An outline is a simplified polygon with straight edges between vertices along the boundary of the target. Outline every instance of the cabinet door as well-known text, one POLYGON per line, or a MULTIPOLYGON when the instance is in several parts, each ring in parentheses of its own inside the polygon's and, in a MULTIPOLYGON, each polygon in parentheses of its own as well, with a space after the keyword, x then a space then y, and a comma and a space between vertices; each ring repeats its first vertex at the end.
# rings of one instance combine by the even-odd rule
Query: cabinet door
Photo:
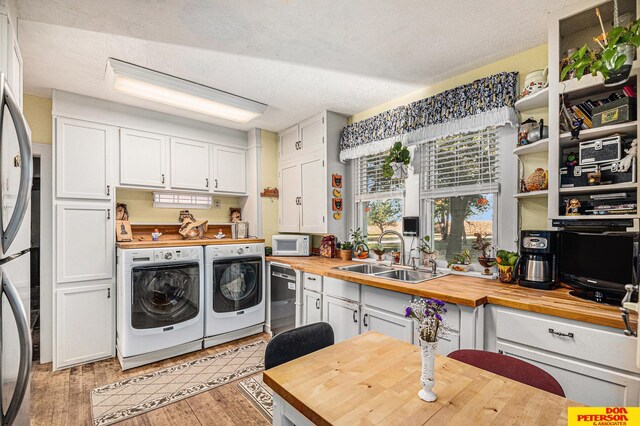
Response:
POLYGON ((131 185, 161 188, 165 188, 166 184, 166 163, 167 137, 157 134, 127 129, 120 129, 120 183, 124 185, 131 185))
POLYGON ((362 332, 371 331, 376 331, 381 333, 409 343, 413 343, 413 321, 398 315, 389 314, 378 310, 363 306, 361 311, 362 317, 361 323, 362 325, 362 332))
POLYGON ((359 305, 355 303, 324 295, 323 300, 322 319, 331 325, 334 331, 335 339, 336 343, 358 335, 360 332, 360 320, 359 305))
POLYGON ((216 146, 214 152, 214 173, 215 177, 214 184, 214 192, 239 193, 246 193, 246 154, 245 150, 238 149, 220 146, 216 146))
POLYGON ((23 105, 23 62, 21 54, 15 34, 11 25, 9 23, 8 28, 8 39, 9 43, 8 60, 9 62, 7 79, 14 95, 21 108, 23 105))
POLYGON ((56 195, 60 198, 111 200, 112 188, 110 171, 112 166, 111 151, 117 137, 117 128, 96 123, 64 118, 57 118, 56 123, 56 139, 55 143, 56 159, 56 195))
POLYGON ((210 156, 209 154, 210 144, 196 141, 175 138, 171 138, 171 187, 177 189, 205 190, 209 190, 210 184, 210 156))
POLYGON ((300 218, 300 232, 311 233, 327 233, 327 228, 326 219, 328 196, 327 198, 326 174, 323 159, 319 157, 303 161, 300 166, 301 197, 300 218))
POLYGON ((325 129, 324 118, 322 114, 304 121, 299 124, 300 138, 300 154, 305 155, 318 151, 324 151, 325 129))
POLYGON ((303 323, 304 325, 318 322, 322 321, 322 294, 311 291, 305 289, 303 292, 303 323))
POLYGON ((296 164, 291 164, 281 168, 279 175, 280 183, 280 195, 279 199, 280 207, 279 212, 280 216, 279 221, 279 232, 300 232, 300 208, 299 204, 301 187, 300 174, 300 165, 296 164))
POLYGON ((114 325, 115 319, 114 306, 115 295, 111 281, 94 285, 86 285, 70 288, 61 288, 56 290, 56 358, 55 367, 59 368, 115 356, 115 338, 114 325))
POLYGON ((299 145, 300 147, 299 130, 298 125, 295 125, 279 133, 279 156, 280 162, 284 162, 296 158, 299 154, 299 145))
POLYGON ((56 242, 57 246, 56 255, 57 282, 62 283, 106 279, 113 278, 114 238, 114 223, 110 205, 85 203, 87 204, 58 204, 56 212, 56 242))

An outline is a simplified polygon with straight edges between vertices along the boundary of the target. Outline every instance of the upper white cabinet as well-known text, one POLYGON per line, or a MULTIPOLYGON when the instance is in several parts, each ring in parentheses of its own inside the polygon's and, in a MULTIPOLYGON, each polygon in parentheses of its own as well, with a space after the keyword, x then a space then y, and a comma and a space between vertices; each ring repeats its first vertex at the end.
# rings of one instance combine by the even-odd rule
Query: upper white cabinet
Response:
POLYGON ((117 137, 117 129, 113 127, 95 123, 59 117, 56 121, 56 130, 57 134, 55 147, 56 155, 56 194, 58 198, 66 198, 104 200, 110 200, 112 196, 111 169, 111 149, 117 137))
POLYGON ((166 166, 168 137, 157 134, 128 129, 120 129, 120 144, 119 148, 120 162, 120 184, 125 185, 140 186, 156 188, 165 188, 167 185, 166 166))
POLYGON ((210 161, 210 151, 211 145, 207 143, 185 139, 175 138, 171 138, 171 187, 176 189, 197 190, 203 190, 208 191, 210 188, 211 172, 210 161))
MULTIPOLYGON (((280 191, 279 232, 300 232, 316 234, 332 233, 342 239, 346 237, 346 215, 335 215, 332 206, 333 191, 332 182, 332 174, 343 176, 346 169, 344 164, 339 161, 339 139, 341 130, 347 123, 347 118, 331 112, 324 112, 284 131, 279 134, 279 185, 280 191)), ((342 193, 342 199, 346 198, 345 188, 338 188, 342 193)))
POLYGON ((114 223, 110 204, 100 203, 83 203, 73 204, 59 203, 56 209, 56 255, 57 283, 63 283, 107 279, 113 278, 114 240, 114 223))
POLYGON ((214 159, 213 163, 214 179, 213 191, 217 192, 226 193, 237 193, 239 194, 246 193, 247 188, 246 175, 246 152, 245 150, 222 146, 214 146, 214 159))

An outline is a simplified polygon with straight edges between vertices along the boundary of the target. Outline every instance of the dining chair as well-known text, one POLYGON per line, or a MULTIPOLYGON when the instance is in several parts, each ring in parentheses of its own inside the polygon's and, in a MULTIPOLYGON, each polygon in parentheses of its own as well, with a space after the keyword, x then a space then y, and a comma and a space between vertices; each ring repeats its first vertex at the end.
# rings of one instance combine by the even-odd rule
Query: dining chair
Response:
POLYGON ((523 361, 514 357, 492 352, 479 350, 470 350, 464 349, 451 352, 448 357, 474 366, 508 378, 554 394, 564 397, 565 395, 561 386, 557 380, 547 372, 536 366, 523 361))
POLYGON ((276 335, 267 345, 265 353, 265 369, 269 369, 329 346, 334 345, 334 333, 331 325, 325 322, 318 322, 289 330, 276 335))

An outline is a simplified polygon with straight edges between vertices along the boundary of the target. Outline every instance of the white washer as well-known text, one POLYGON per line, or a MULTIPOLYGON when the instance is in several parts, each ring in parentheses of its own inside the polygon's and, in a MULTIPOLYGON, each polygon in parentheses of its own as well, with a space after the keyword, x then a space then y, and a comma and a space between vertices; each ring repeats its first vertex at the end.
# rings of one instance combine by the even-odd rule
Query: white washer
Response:
POLYGON ((117 262, 117 354, 123 369, 127 369, 201 349, 204 331, 204 286, 203 247, 198 246, 155 249, 117 249, 117 262))
POLYGON ((208 347, 262 332, 264 328, 266 311, 265 294, 265 267, 264 244, 235 244, 231 245, 211 245, 205 247, 205 335, 204 346, 208 347))

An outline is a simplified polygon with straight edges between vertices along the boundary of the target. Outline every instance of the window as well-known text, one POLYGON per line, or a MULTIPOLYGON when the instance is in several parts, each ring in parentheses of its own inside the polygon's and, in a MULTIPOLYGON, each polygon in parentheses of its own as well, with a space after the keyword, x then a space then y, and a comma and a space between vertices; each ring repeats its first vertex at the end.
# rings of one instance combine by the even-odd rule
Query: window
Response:
POLYGON ((432 239, 432 248, 438 251, 438 259, 443 261, 453 259, 454 255, 469 249, 472 263, 476 263, 481 251, 475 248, 475 242, 478 236, 493 246, 496 234, 495 219, 497 196, 499 192, 500 169, 498 139, 497 132, 493 127, 482 131, 448 137, 426 143, 421 146, 420 153, 421 174, 420 187, 423 211, 427 216, 427 233, 432 239))
POLYGON ((212 205, 212 196, 208 195, 174 192, 153 192, 153 207, 160 208, 204 209, 209 209, 212 205))
MULTIPOLYGON (((390 179, 382 176, 382 166, 386 154, 381 154, 360 158, 355 160, 354 187, 357 217, 356 222, 368 239, 368 244, 377 242, 379 236, 383 231, 392 230, 402 233, 402 219, 404 207, 404 179, 390 179)), ((400 247, 400 239, 392 234, 384 238, 383 244, 385 248, 394 249, 400 247)))

